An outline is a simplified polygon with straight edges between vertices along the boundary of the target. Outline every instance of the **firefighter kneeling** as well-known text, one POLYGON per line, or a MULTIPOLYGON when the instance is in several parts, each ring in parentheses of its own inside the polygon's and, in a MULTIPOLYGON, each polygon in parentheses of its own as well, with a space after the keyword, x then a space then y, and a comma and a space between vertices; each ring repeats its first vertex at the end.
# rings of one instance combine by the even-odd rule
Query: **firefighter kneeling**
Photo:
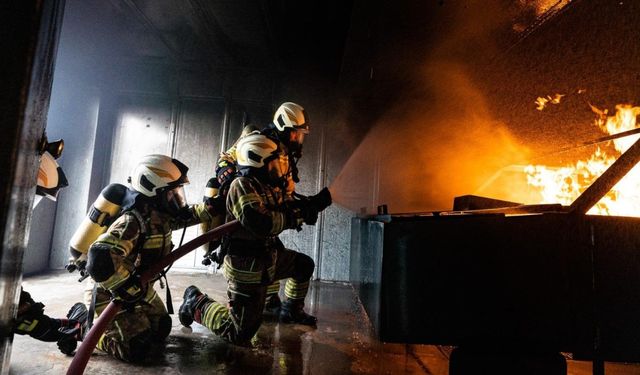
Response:
POLYGON ((113 296, 122 301, 124 308, 109 325, 97 344, 97 348, 125 361, 136 362, 143 361, 151 350, 158 349, 170 332, 172 327, 171 318, 153 287, 153 282, 141 283, 139 274, 171 251, 173 246, 171 239, 172 230, 212 220, 224 208, 211 206, 203 203, 187 207, 183 185, 188 183, 186 166, 178 160, 162 155, 148 155, 142 159, 133 172, 131 178, 131 188, 126 188, 126 199, 113 199, 128 202, 105 232, 89 246, 86 269, 96 283, 95 300, 96 313, 101 314, 113 296))
POLYGON ((252 134, 240 140, 237 147, 237 162, 239 176, 231 183, 227 198, 227 212, 242 224, 241 228, 222 241, 227 250, 223 271, 228 283, 229 308, 205 295, 194 285, 185 290, 183 303, 180 308, 179 317, 183 326, 189 326, 195 321, 207 327, 214 333, 235 344, 247 345, 260 327, 267 289, 275 280, 286 279, 285 298, 280 313, 280 321, 316 325, 316 318, 303 311, 304 302, 315 265, 310 256, 285 248, 277 239, 277 235, 286 229, 299 229, 303 223, 315 224, 319 213, 331 203, 330 193, 326 188, 315 197, 293 201, 285 201, 286 189, 290 169, 288 157, 274 140, 260 134, 252 134))

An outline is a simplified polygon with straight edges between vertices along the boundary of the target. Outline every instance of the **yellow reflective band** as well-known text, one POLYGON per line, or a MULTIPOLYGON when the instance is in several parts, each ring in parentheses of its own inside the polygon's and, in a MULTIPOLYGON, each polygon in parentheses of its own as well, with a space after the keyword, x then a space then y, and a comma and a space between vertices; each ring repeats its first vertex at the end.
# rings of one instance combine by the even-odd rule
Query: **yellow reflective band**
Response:
POLYGON ((272 284, 267 287, 267 294, 274 294, 278 292, 279 292, 280 286, 280 284, 278 280, 277 282, 276 282, 272 284))
POLYGON ((28 321, 25 320, 24 322, 20 324, 17 328, 17 330, 25 332, 31 332, 35 328, 39 321, 38 320, 28 321))
POLYGON ((242 208, 243 207, 249 205, 255 204, 256 203, 260 204, 261 200, 260 196, 258 194, 254 193, 248 193, 248 194, 240 196, 237 201, 233 206, 233 208, 232 208, 234 212, 240 212, 242 208))
POLYGON ((261 273, 248 273, 225 267, 223 274, 228 280, 232 280, 237 282, 255 284, 261 284, 261 273))
POLYGON ((133 248, 133 242, 126 240, 122 240, 109 234, 102 234, 95 243, 101 243, 113 248, 121 252, 123 256, 129 255, 133 248))
POLYGON ((146 240, 144 243, 142 248, 147 250, 150 249, 155 249, 162 248, 164 244, 165 245, 170 242, 169 236, 165 236, 159 235, 161 236, 153 236, 146 240))
POLYGON ((108 290, 114 290, 126 281, 130 274, 130 272, 121 265, 120 265, 116 271, 108 279, 104 281, 99 283, 99 285, 108 290))
POLYGON ((285 286, 285 296, 289 298, 296 299, 300 299, 306 297, 308 290, 309 286, 309 282, 305 282, 299 283, 292 279, 288 279, 285 286))

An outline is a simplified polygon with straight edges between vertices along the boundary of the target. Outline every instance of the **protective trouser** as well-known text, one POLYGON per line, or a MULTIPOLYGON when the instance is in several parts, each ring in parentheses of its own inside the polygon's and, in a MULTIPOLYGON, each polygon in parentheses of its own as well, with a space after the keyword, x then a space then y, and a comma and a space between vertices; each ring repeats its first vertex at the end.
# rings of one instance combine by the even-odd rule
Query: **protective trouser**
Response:
POLYGON ((214 333, 230 342, 240 345, 247 345, 260 327, 268 286, 273 284, 274 280, 287 279, 285 287, 285 295, 286 299, 303 301, 309 288, 309 282, 314 270, 314 262, 309 256, 292 250, 282 248, 270 250, 258 257, 227 255, 224 262, 224 274, 228 282, 229 309, 224 305, 209 298, 204 303, 198 304, 195 313, 194 320, 210 329, 214 333))
MULTIPOLYGON (((150 351, 157 350, 171 331, 171 320, 162 301, 151 286, 148 294, 144 300, 123 308, 114 318, 98 341, 97 348, 119 359, 129 362, 142 362, 150 351)), ((110 301, 111 297, 110 293, 102 288, 97 288, 96 303, 95 309, 98 316, 102 313, 110 301)))

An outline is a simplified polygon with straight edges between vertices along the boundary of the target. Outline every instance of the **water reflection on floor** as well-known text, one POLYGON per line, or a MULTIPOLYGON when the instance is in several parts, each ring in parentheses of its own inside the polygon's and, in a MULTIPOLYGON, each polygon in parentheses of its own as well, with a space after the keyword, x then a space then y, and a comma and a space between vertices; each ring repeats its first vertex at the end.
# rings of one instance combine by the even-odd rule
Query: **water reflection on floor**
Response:
MULTIPOLYGON (((202 326, 194 323, 192 332, 183 329, 174 314, 172 331, 160 353, 150 356, 140 365, 127 364, 100 353, 93 355, 84 373, 91 374, 286 374, 423 374, 444 375, 448 373, 448 359, 452 348, 423 345, 385 344, 376 340, 367 317, 349 285, 341 283, 324 283, 314 282, 307 298, 307 310, 318 317, 318 327, 314 329, 306 326, 277 323, 273 316, 267 315, 251 349, 230 345, 219 339, 202 326)), ((45 343, 22 336, 16 336, 13 347, 11 374, 64 374, 71 359, 60 353, 54 343, 45 343)), ((48 275, 24 278, 24 285, 34 298, 46 304, 45 311, 52 316, 63 316, 74 302, 81 299, 83 287, 76 280, 78 275, 56 272, 48 275)), ((192 284, 196 285, 216 300, 226 300, 226 283, 220 274, 190 273, 173 271, 169 278, 175 311, 181 305, 183 289, 192 284)), ((639 365, 607 364, 607 375, 640 374, 639 365)), ((587 362, 569 361, 568 374, 591 374, 591 364, 587 362)), ((157 290, 162 297, 165 290, 157 290)))

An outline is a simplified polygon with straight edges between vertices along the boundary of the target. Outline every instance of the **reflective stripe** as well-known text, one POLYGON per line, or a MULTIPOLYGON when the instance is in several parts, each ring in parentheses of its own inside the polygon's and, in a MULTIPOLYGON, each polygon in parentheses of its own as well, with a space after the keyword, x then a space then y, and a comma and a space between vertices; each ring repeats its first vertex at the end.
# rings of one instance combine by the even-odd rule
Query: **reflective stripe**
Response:
POLYGON ((144 249, 155 249, 162 248, 164 244, 165 244, 171 240, 171 234, 170 232, 166 234, 160 234, 148 236, 142 247, 144 249))
POLYGON ((285 286, 285 297, 292 299, 303 299, 306 295, 308 291, 309 285, 309 281, 300 283, 292 279, 288 279, 285 286))
POLYGON ((269 295, 278 293, 280 288, 280 283, 281 282, 277 281, 267 287, 267 294, 269 294, 269 295))
POLYGON ((226 323, 230 317, 229 311, 226 307, 219 303, 214 301, 212 301, 204 306, 202 310, 203 311, 202 316, 202 324, 207 327, 213 331, 218 329, 226 323))
POLYGON ((230 257, 225 257, 223 271, 223 275, 229 280, 237 281, 241 283, 260 284, 262 279, 262 272, 260 271, 258 272, 246 271, 233 268, 231 264, 230 257))
POLYGON ((25 332, 31 332, 37 325, 39 321, 37 320, 30 321, 26 320, 19 325, 18 324, 17 330, 25 332))
POLYGON ((105 289, 110 290, 118 289, 116 288, 124 283, 129 276, 130 272, 120 264, 117 270, 108 279, 98 284, 105 289))
POLYGON ((118 251, 122 253, 122 255, 126 256, 131 253, 134 246, 133 242, 128 240, 123 240, 116 237, 110 234, 106 233, 99 236, 98 240, 96 240, 95 244, 101 243, 113 248, 118 251))

